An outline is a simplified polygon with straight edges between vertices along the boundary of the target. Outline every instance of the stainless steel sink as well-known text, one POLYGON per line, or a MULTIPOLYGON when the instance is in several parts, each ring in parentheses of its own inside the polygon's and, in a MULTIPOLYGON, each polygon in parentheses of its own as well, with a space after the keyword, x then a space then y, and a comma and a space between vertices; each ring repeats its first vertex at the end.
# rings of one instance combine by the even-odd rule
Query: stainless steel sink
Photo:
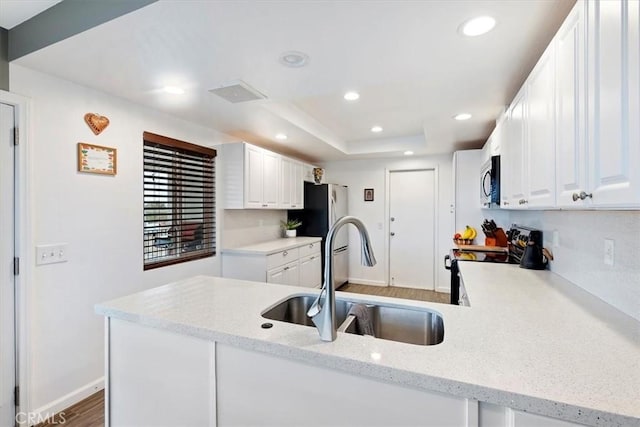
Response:
MULTIPOLYGON (((412 307, 346 300, 341 298, 336 298, 336 315, 338 331, 357 335, 357 321, 353 315, 348 315, 350 308, 357 303, 366 304, 376 338, 419 345, 436 345, 442 342, 444 337, 444 326, 442 318, 438 313, 429 310, 412 307)), ((269 308, 261 314, 264 318, 307 326, 314 326, 310 318, 306 315, 307 311, 316 299, 317 295, 298 295, 289 298, 269 308)))
MULTIPOLYGON (((317 297, 317 295, 299 295, 288 298, 262 313, 262 317, 273 320, 308 326, 314 326, 311 319, 307 316, 307 312, 317 297)), ((339 325, 346 320, 348 311, 351 306, 347 301, 341 300, 336 300, 336 312, 337 324, 339 325)))

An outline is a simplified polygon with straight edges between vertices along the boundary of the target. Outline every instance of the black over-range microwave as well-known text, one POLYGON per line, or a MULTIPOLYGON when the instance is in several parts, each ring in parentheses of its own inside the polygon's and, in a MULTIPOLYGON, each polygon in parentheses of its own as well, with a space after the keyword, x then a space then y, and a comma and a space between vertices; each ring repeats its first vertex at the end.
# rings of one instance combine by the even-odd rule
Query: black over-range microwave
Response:
POLYGON ((485 162, 481 169, 480 179, 481 199, 482 208, 494 208, 500 206, 500 155, 490 157, 492 158, 486 162, 485 162))

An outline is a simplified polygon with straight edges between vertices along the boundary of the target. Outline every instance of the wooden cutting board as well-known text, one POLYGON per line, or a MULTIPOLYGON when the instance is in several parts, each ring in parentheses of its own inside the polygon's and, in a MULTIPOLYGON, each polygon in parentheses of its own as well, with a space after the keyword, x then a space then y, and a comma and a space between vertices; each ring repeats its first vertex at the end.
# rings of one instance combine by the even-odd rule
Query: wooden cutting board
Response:
POLYGON ((508 248, 504 247, 493 246, 475 245, 455 245, 459 250, 466 251, 473 251, 496 252, 508 252, 508 248))

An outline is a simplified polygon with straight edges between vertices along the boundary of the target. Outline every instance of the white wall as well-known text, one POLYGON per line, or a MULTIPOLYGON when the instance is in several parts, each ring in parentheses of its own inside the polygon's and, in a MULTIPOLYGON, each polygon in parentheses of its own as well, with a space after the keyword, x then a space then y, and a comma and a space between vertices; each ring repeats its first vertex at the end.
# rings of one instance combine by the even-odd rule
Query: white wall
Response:
POLYGON ((93 307, 96 303, 196 274, 217 274, 220 270, 219 256, 143 272, 142 239, 142 133, 148 131, 203 145, 219 142, 216 132, 153 111, 109 95, 11 64, 11 91, 31 99, 30 127, 32 210, 33 244, 68 242, 69 246, 69 262, 60 264, 34 266, 27 304, 30 319, 28 340, 30 357, 29 410, 62 409, 91 390, 104 374, 103 357, 103 318, 94 314, 93 307), (79 141, 118 148, 118 172, 116 177, 77 173, 76 168, 76 146, 79 141), (95 136, 82 119, 87 111, 107 116, 112 123, 101 135, 95 136))
POLYGON ((282 237, 282 230, 280 222, 287 219, 287 210, 224 210, 224 223, 223 244, 220 248, 230 248, 252 244, 277 239, 282 237))
POLYGON ((640 252, 638 248, 640 236, 640 212, 636 211, 534 211, 528 212, 510 211, 510 222, 543 229, 544 245, 552 250, 555 259, 550 265, 551 270, 629 315, 640 320, 640 252), (615 262, 613 266, 604 265, 604 238, 615 240, 615 262), (559 232, 559 247, 553 247, 553 230, 559 232))
POLYGON ((360 264, 359 239, 355 230, 350 226, 350 244, 353 249, 350 252, 350 281, 358 283, 384 285, 388 284, 388 255, 385 248, 388 237, 388 225, 385 216, 385 205, 387 198, 385 191, 386 170, 403 170, 436 168, 438 184, 438 201, 437 214, 435 260, 436 272, 437 270, 435 289, 448 292, 450 285, 450 274, 443 266, 443 257, 450 249, 452 244, 451 240, 454 220, 450 207, 453 201, 452 162, 452 154, 445 155, 390 159, 375 159, 329 162, 323 165, 325 169, 325 182, 342 184, 349 186, 349 214, 360 218, 368 229, 378 264, 373 267, 365 267, 360 264), (374 188, 375 199, 373 202, 363 202, 363 188, 374 188))

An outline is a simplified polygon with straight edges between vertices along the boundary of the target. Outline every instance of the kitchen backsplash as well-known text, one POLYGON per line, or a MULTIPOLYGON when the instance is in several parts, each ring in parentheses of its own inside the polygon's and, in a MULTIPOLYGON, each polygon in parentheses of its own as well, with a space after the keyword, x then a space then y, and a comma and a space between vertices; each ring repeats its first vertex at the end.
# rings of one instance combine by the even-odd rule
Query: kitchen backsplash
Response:
POLYGON ((640 321, 640 212, 634 211, 510 211, 510 222, 542 229, 544 234, 544 245, 553 251, 555 259, 550 265, 550 269, 561 276, 640 321), (604 239, 614 240, 614 266, 604 264, 604 239), (553 231, 558 231, 559 243, 558 247, 553 246, 553 231))
POLYGON ((256 210, 241 209, 237 210, 224 210, 223 231, 222 235, 223 243, 222 247, 226 248, 242 246, 266 241, 276 239, 282 237, 282 232, 280 221, 286 220, 287 215, 287 211, 283 210, 256 210))

